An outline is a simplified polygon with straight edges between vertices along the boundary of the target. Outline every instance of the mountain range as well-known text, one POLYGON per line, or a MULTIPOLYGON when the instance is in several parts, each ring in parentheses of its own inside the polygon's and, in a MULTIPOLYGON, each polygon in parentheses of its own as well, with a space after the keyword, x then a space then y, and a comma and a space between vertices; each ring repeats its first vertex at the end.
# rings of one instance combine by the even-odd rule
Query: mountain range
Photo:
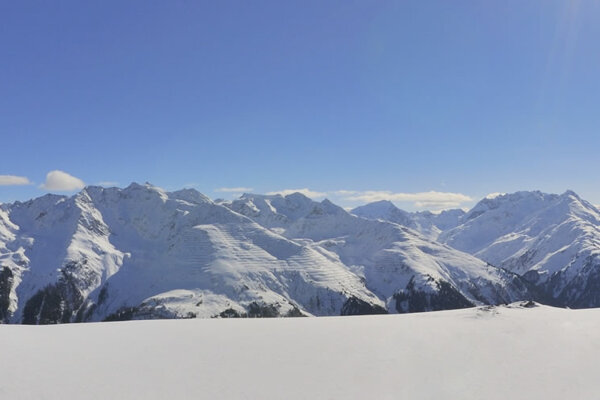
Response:
MULTIPOLYGON (((600 210, 571 191, 558 195, 533 191, 491 196, 483 199, 473 208, 448 224, 449 217, 443 213, 428 219, 438 233, 436 238, 439 242, 468 253, 493 265, 515 273, 533 285, 537 300, 560 307, 584 308, 600 306, 600 210)), ((402 211, 389 204, 385 207, 376 202, 353 210, 354 214, 394 221, 402 211)), ((413 227, 422 216, 406 213, 409 219, 407 223, 413 227)), ((417 225, 416 230, 432 231, 429 227, 421 228, 417 225)))
POLYGON ((42 324, 91 321, 169 318, 316 316, 416 312, 499 304, 531 299, 556 306, 584 308, 600 306, 600 211, 571 191, 557 196, 534 192, 521 192, 482 199, 472 210, 408 213, 387 202, 372 203, 349 212, 327 200, 317 202, 297 192, 286 196, 246 194, 233 201, 214 201, 192 189, 169 192, 150 184, 132 184, 125 189, 90 186, 73 196, 47 195, 33 200, 0 205, 0 321, 7 323, 42 324))

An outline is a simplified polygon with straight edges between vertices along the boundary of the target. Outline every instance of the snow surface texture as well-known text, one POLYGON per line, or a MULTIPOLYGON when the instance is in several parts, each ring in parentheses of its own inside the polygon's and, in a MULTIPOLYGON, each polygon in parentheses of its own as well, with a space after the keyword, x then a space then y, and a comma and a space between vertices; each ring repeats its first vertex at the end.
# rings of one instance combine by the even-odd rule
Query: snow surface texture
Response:
POLYGON ((487 307, 462 310, 404 315, 246 320, 221 319, 75 324, 39 327, 0 325, 0 343, 4 343, 0 368, 0 398, 17 400, 42 399, 170 399, 421 399, 504 400, 508 399, 585 400, 597 398, 600 390, 596 367, 600 354, 600 310, 569 310, 546 307, 524 308, 515 305, 508 307, 487 307))

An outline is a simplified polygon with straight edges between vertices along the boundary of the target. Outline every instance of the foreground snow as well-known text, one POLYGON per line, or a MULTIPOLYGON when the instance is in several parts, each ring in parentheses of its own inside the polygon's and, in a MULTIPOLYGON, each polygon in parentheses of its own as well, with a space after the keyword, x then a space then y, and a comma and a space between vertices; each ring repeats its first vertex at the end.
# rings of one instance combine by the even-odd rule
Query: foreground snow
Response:
POLYGON ((472 399, 596 399, 599 388, 596 367, 600 354, 600 309, 574 311, 547 307, 523 308, 513 306, 403 315, 269 319, 226 319, 147 321, 49 326, 20 326, 0 325, 2 360, 0 364, 0 398, 21 399, 317 399, 428 399, 439 398, 472 399))

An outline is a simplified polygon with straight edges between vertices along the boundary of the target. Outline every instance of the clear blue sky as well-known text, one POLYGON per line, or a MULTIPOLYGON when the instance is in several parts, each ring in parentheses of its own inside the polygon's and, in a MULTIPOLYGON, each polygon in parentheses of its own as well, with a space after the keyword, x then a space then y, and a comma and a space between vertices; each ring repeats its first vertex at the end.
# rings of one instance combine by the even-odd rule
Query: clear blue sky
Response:
MULTIPOLYGON (((461 194, 476 199, 489 193, 536 189, 554 193, 572 189, 595 204, 600 203, 600 2, 592 1, 343 1, 96 1, 3 1, 0 5, 0 174, 28 178, 30 185, 0 185, 0 201, 23 200, 44 194, 43 184, 49 171, 61 170, 91 184, 110 181, 124 187, 132 181, 148 181, 170 190, 190 184, 211 197, 235 195, 214 189, 242 187, 261 192, 303 188, 324 193, 346 206, 358 203, 333 191, 383 191, 406 194, 434 191, 461 194)), ((418 207, 411 199, 404 208, 418 207)))

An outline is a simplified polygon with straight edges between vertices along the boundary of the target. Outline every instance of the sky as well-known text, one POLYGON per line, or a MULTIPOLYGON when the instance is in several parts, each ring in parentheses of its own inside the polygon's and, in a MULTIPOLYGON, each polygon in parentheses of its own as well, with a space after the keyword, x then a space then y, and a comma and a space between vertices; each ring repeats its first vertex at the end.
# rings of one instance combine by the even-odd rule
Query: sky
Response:
POLYGON ((600 204, 599 167, 600 119, 600 2, 544 0, 487 2, 477 1, 173 1, 55 1, 0 2, 0 202, 24 200, 51 192, 71 194, 85 185, 126 186, 132 182, 150 182, 169 191, 191 186, 213 198, 234 198, 243 192, 282 193, 299 190, 317 199, 326 197, 345 207, 388 198, 407 210, 469 207, 489 193, 531 190, 560 193, 570 188, 594 204, 600 204))

